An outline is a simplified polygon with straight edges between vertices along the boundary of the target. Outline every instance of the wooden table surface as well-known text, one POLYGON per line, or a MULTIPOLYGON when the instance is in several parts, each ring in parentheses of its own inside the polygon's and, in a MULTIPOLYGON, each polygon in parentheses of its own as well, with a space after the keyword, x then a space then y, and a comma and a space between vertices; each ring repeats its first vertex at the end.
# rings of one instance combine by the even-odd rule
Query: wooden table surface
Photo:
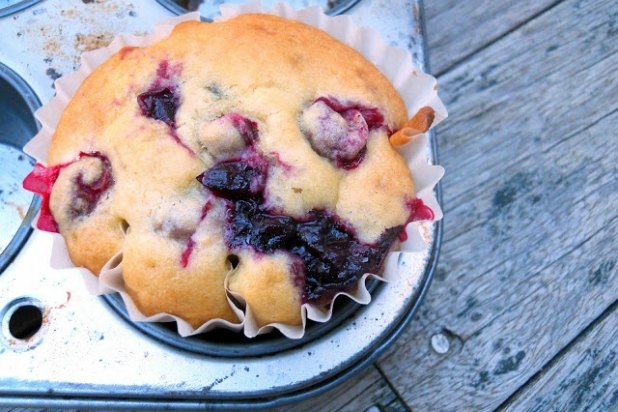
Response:
POLYGON ((420 311, 394 345, 370 367, 338 388, 286 410, 414 411, 517 410, 618 410, 618 3, 614 0, 425 0, 425 9, 431 71, 439 79, 440 93, 451 116, 436 129, 441 163, 447 169, 443 183, 444 235, 437 273, 420 311))

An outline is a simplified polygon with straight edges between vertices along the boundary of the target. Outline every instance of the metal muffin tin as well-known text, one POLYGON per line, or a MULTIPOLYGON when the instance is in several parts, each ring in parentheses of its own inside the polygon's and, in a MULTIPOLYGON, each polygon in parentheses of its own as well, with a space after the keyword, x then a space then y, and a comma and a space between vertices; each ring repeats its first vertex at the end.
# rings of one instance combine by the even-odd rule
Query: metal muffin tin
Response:
MULTIPOLYGON (((162 5, 175 14, 181 14, 186 12, 199 10, 203 20, 208 21, 212 21, 218 14, 218 5, 225 2, 194 0, 156 0, 162 5)), ((288 2, 297 8, 306 7, 313 5, 317 5, 321 7, 327 15, 336 15, 341 14, 349 10, 362 0, 297 0, 288 2)), ((262 3, 266 9, 281 1, 275 0, 262 0, 262 3)), ((243 0, 233 0, 226 3, 242 4, 247 2, 243 0)))
MULTIPOLYGON (((396 284, 373 284, 373 302, 367 306, 356 305, 345 299, 338 300, 334 320, 326 324, 311 324, 302 340, 289 340, 276 333, 250 340, 228 332, 213 332, 193 338, 179 338, 170 324, 134 323, 129 320, 117 294, 98 298, 89 294, 77 269, 59 271, 50 268, 51 235, 27 230, 39 204, 34 199, 18 228, 0 258, 0 303, 0 407, 35 407, 133 409, 171 408, 176 409, 221 408, 250 409, 288 404, 332 388, 375 360, 398 336, 413 316, 429 286, 437 261, 441 236, 441 222, 428 227, 425 236, 432 241, 422 258, 411 261, 394 254, 392 264, 398 265, 402 273, 419 273, 396 284)), ((45 0, 38 2, 11 2, 3 9, 0 1, 0 33, 4 41, 0 51, 0 113, 11 113, 3 121, 0 142, 20 159, 2 165, 2 174, 12 166, 28 171, 31 163, 19 151, 38 128, 31 112, 53 96, 52 79, 73 69, 81 52, 116 32, 145 32, 155 23, 182 9, 171 0, 118 0, 103 2, 45 0), (21 161, 27 166, 13 166, 21 161)), ((410 49, 417 65, 426 70, 421 2, 412 0, 400 0, 389 2, 361 0, 348 10, 359 24, 374 27, 389 43, 410 49)), ((430 155, 437 164, 437 150, 433 138, 430 155)), ((206 19, 212 13, 202 5, 199 10, 206 19)))
POLYGON ((17 254, 26 240, 31 230, 31 225, 40 201, 36 198, 21 189, 21 181, 31 169, 34 163, 32 159, 21 151, 22 146, 38 131, 38 125, 32 113, 40 106, 40 102, 34 92, 22 78, 8 67, 0 62, 0 162, 2 169, 0 180, 0 273, 7 267, 17 254))

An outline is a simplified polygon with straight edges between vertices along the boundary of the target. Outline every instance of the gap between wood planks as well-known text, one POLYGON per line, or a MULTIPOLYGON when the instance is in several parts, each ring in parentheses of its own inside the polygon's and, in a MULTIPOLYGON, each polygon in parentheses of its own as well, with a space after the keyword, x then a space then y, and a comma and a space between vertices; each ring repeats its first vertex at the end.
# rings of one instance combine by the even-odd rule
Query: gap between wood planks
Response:
POLYGON ((618 311, 618 299, 610 305, 596 318, 582 330, 583 331, 565 345, 556 355, 547 362, 521 386, 514 392, 501 404, 496 409, 496 411, 503 411, 517 399, 525 390, 543 377, 543 375, 553 368, 571 349, 575 345, 586 338, 593 330, 615 311, 618 311))
POLYGON ((397 388, 392 384, 380 366, 377 362, 374 362, 373 365, 387 385, 396 397, 399 404, 401 406, 408 412, 412 412, 412 410, 409 406, 404 400, 397 388))
MULTIPOLYGON (((449 64, 446 68, 442 69, 436 73, 431 73, 436 77, 440 77, 456 67, 462 64, 481 51, 491 46, 532 21, 551 10, 565 0, 559 0, 554 2, 537 12, 531 15, 526 19, 520 22, 483 45, 469 52, 460 58, 449 64)), ((431 59, 430 57, 428 67, 430 68, 431 59)))

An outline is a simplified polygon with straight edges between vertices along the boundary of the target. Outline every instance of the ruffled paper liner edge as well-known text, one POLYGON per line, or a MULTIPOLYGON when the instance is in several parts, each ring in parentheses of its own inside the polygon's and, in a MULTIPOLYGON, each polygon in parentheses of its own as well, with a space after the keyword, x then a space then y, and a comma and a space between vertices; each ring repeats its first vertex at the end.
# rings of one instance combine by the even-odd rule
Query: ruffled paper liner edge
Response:
MULTIPOLYGON (((79 268, 89 292, 96 295, 119 292, 131 320, 139 322, 176 322, 179 335, 184 336, 196 335, 219 327, 240 331, 250 338, 277 329, 285 336, 292 339, 299 339, 303 337, 308 319, 318 322, 326 322, 331 319, 335 300, 341 296, 345 296, 359 304, 365 305, 371 303, 371 295, 366 286, 366 281, 370 277, 385 281, 398 278, 397 265, 388 265, 393 253, 421 253, 427 249, 429 243, 421 236, 420 225, 432 224, 428 221, 410 223, 406 226, 407 240, 401 243, 396 251, 388 253, 383 275, 366 273, 359 279, 356 291, 336 293, 330 304, 323 306, 307 303, 301 306, 301 325, 274 323, 259 327, 251 310, 242 297, 228 289, 228 275, 224 281, 228 302, 239 319, 239 324, 220 319, 213 319, 196 328, 178 316, 166 313, 144 316, 125 289, 122 273, 122 251, 112 257, 101 270, 98 277, 83 268, 79 268), (245 308, 240 308, 234 300, 244 304, 245 308)), ((402 96, 409 114, 413 114, 427 105, 435 110, 435 118, 432 127, 446 118, 447 112, 437 93, 437 83, 435 78, 422 72, 413 65, 410 53, 406 50, 387 46, 375 30, 356 26, 350 16, 327 17, 318 6, 296 10, 285 4, 279 3, 267 12, 259 1, 241 5, 222 5, 220 22, 245 13, 267 13, 300 21, 323 30, 360 52, 386 75, 402 96)), ((64 109, 88 75, 115 53, 125 47, 145 47, 168 36, 176 25, 182 22, 199 20, 199 13, 195 12, 179 16, 156 24, 152 33, 142 37, 121 32, 107 47, 84 53, 81 58, 81 66, 76 72, 63 76, 55 81, 56 96, 34 114, 42 126, 38 134, 25 146, 24 151, 43 163, 47 163, 47 153, 56 126, 64 109)), ((412 137, 408 144, 398 148, 412 171, 416 189, 416 196, 432 209, 435 221, 442 218, 442 212, 433 190, 444 174, 444 168, 429 163, 429 140, 426 132, 412 137)), ((54 232, 50 266, 55 269, 73 269, 63 237, 54 232)))

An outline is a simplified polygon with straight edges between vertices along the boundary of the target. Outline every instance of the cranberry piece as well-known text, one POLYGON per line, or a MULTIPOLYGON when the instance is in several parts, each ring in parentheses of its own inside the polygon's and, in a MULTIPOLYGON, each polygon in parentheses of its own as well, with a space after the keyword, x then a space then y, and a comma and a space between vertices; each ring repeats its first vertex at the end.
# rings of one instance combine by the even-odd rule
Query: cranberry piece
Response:
POLYGON ((199 182, 214 193, 222 197, 234 199, 251 197, 257 195, 263 191, 265 186, 266 174, 265 170, 258 165, 252 165, 242 159, 238 160, 229 160, 218 163, 197 177, 199 182))
POLYGON ((143 115, 154 119, 162 121, 171 127, 175 127, 175 117, 178 106, 178 99, 170 88, 164 88, 145 92, 139 95, 137 99, 143 115))
POLYGON ((339 113, 343 113, 348 110, 355 110, 359 111, 370 129, 378 128, 384 126, 384 117, 377 108, 365 106, 360 104, 349 103, 345 103, 332 96, 327 97, 320 97, 314 102, 322 102, 329 106, 333 110, 339 113))
POLYGON ((308 108, 303 112, 302 119, 305 132, 313 148, 318 154, 334 161, 339 168, 352 169, 358 166, 362 161, 366 152, 366 144, 370 130, 384 126, 384 118, 377 108, 369 107, 357 104, 347 104, 331 97, 320 97, 308 108))
POLYGON ((302 114, 308 137, 313 148, 320 155, 343 164, 350 162, 357 158, 366 145, 368 134, 368 127, 360 112, 353 109, 348 110, 342 113, 338 113, 322 102, 316 102, 302 114))

